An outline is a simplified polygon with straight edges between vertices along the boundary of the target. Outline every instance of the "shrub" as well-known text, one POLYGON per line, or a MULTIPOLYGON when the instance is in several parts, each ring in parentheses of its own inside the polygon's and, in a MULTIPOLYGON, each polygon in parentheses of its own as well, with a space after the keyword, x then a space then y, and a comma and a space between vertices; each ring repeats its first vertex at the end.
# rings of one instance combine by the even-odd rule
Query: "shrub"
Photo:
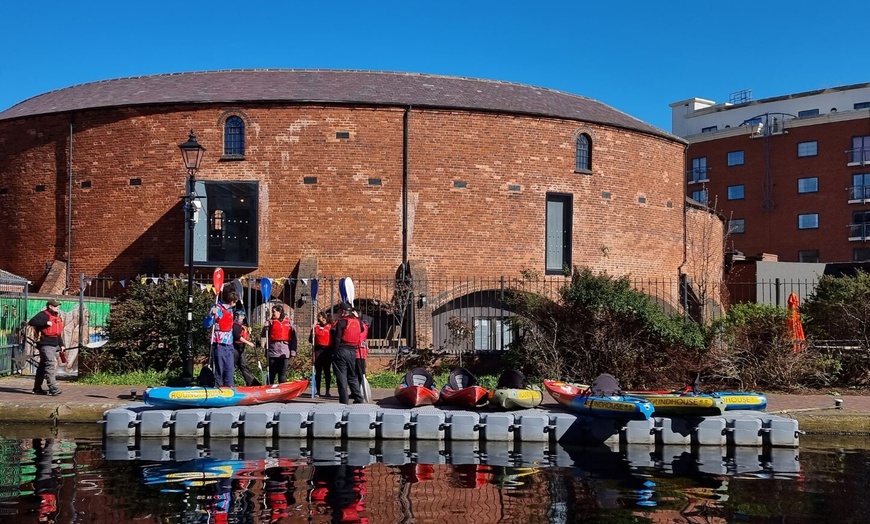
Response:
POLYGON ((737 304, 730 308, 727 315, 716 320, 711 327, 711 347, 705 358, 705 381, 718 385, 735 386, 740 389, 777 389, 784 390, 829 383, 837 365, 814 350, 810 346, 796 350, 787 322, 789 311, 785 308, 760 304, 737 304))
POLYGON ((697 325, 680 317, 666 314, 644 294, 633 289, 628 277, 616 278, 603 273, 597 275, 587 268, 575 268, 570 283, 559 291, 559 301, 552 301, 533 293, 513 292, 508 299, 518 315, 510 319, 519 328, 517 338, 507 354, 508 363, 531 377, 589 381, 604 372, 615 375, 625 387, 648 387, 685 376, 684 370, 695 367, 703 345, 702 331, 697 325))
MULTIPOLYGON (((173 370, 182 366, 187 340, 187 285, 176 285, 171 282, 147 283, 135 278, 127 286, 124 293, 112 307, 108 320, 107 329, 110 342, 101 348, 83 351, 83 365, 91 372, 109 371, 122 372, 147 369, 159 371, 173 370)), ((193 287, 193 314, 194 358, 208 356, 208 330, 202 328, 202 321, 214 304, 215 296, 193 287)))

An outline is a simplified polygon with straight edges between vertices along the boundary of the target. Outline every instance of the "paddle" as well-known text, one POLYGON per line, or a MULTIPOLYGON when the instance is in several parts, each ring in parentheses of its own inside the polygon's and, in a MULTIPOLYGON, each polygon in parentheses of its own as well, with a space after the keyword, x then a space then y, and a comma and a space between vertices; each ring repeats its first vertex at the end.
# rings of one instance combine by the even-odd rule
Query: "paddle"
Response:
MULTIPOLYGON (((272 283, 270 279, 263 277, 260 282, 260 289, 264 304, 267 306, 265 313, 266 317, 266 321, 268 324, 271 314, 268 305, 271 299, 272 283)), ((265 348, 264 350, 268 369, 268 341, 269 331, 266 330, 265 348)), ((271 385, 271 377, 268 371, 264 381, 267 385, 271 385)))
MULTIPOLYGON (((352 306, 355 298, 355 286, 351 277, 346 277, 340 281, 340 293, 343 286, 344 292, 344 300, 352 306)), ((371 402, 371 390, 368 382, 365 373, 361 373, 359 379, 363 400, 368 403, 371 402)), ((361 329, 362 327, 362 316, 357 316, 361 329)))
MULTIPOLYGON (((313 325, 317 324, 316 323, 315 313, 316 309, 316 302, 319 285, 317 280, 313 279, 311 282, 311 308, 313 325)), ((316 393, 316 367, 315 363, 316 357, 314 349, 314 340, 312 340, 312 361, 311 384, 311 398, 314 398, 316 393)))
MULTIPOLYGON (((213 343, 217 320, 215 319, 211 329, 209 340, 209 352, 208 363, 200 372, 198 382, 201 387, 214 387, 216 382, 213 371, 214 347, 213 343)), ((216 295, 215 304, 214 308, 217 306, 220 296, 220 292, 223 285, 224 277, 224 273, 222 268, 216 268, 213 273, 212 281, 213 289, 216 295)), ((210 310, 209 314, 212 314, 210 310)))

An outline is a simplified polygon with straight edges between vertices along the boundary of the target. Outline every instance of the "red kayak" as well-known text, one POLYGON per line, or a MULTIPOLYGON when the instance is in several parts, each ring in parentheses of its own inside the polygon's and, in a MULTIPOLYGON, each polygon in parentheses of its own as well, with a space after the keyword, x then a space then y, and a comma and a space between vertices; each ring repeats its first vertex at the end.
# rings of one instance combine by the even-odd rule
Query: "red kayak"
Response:
POLYGON ((476 376, 465 368, 456 368, 451 373, 447 383, 441 391, 441 400, 446 404, 463 407, 472 408, 487 404, 491 396, 491 392, 487 389, 479 385, 476 376))
POLYGON ((395 396, 401 403, 410 407, 415 407, 435 404, 439 399, 439 391, 435 385, 433 377, 423 368, 414 368, 407 373, 402 383, 395 389, 395 396))

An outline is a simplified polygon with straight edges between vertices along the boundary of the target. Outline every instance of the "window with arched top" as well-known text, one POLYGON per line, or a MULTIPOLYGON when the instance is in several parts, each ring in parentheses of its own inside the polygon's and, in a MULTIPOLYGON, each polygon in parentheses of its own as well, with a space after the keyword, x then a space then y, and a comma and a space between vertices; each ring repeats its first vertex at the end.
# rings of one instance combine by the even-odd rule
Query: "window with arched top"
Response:
POLYGON ((576 146, 576 151, 575 170, 579 172, 591 172, 592 160, 592 141, 590 136, 586 134, 581 134, 577 137, 576 146))
POLYGON ((243 119, 238 116, 231 116, 225 120, 224 129, 224 155, 228 156, 239 157, 244 156, 245 152, 245 125, 243 119))

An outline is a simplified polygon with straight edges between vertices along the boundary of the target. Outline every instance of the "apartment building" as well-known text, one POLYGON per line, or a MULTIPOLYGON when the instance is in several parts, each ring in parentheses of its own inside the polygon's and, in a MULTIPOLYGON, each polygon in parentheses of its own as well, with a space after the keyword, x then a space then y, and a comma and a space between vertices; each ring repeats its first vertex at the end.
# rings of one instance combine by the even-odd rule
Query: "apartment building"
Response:
POLYGON ((779 261, 832 263, 870 261, 870 83, 753 100, 749 91, 736 92, 724 103, 694 98, 672 103, 672 133, 688 141, 686 179, 688 196, 719 211, 727 218, 729 233, 726 246, 750 255, 765 253, 777 254, 779 261))

